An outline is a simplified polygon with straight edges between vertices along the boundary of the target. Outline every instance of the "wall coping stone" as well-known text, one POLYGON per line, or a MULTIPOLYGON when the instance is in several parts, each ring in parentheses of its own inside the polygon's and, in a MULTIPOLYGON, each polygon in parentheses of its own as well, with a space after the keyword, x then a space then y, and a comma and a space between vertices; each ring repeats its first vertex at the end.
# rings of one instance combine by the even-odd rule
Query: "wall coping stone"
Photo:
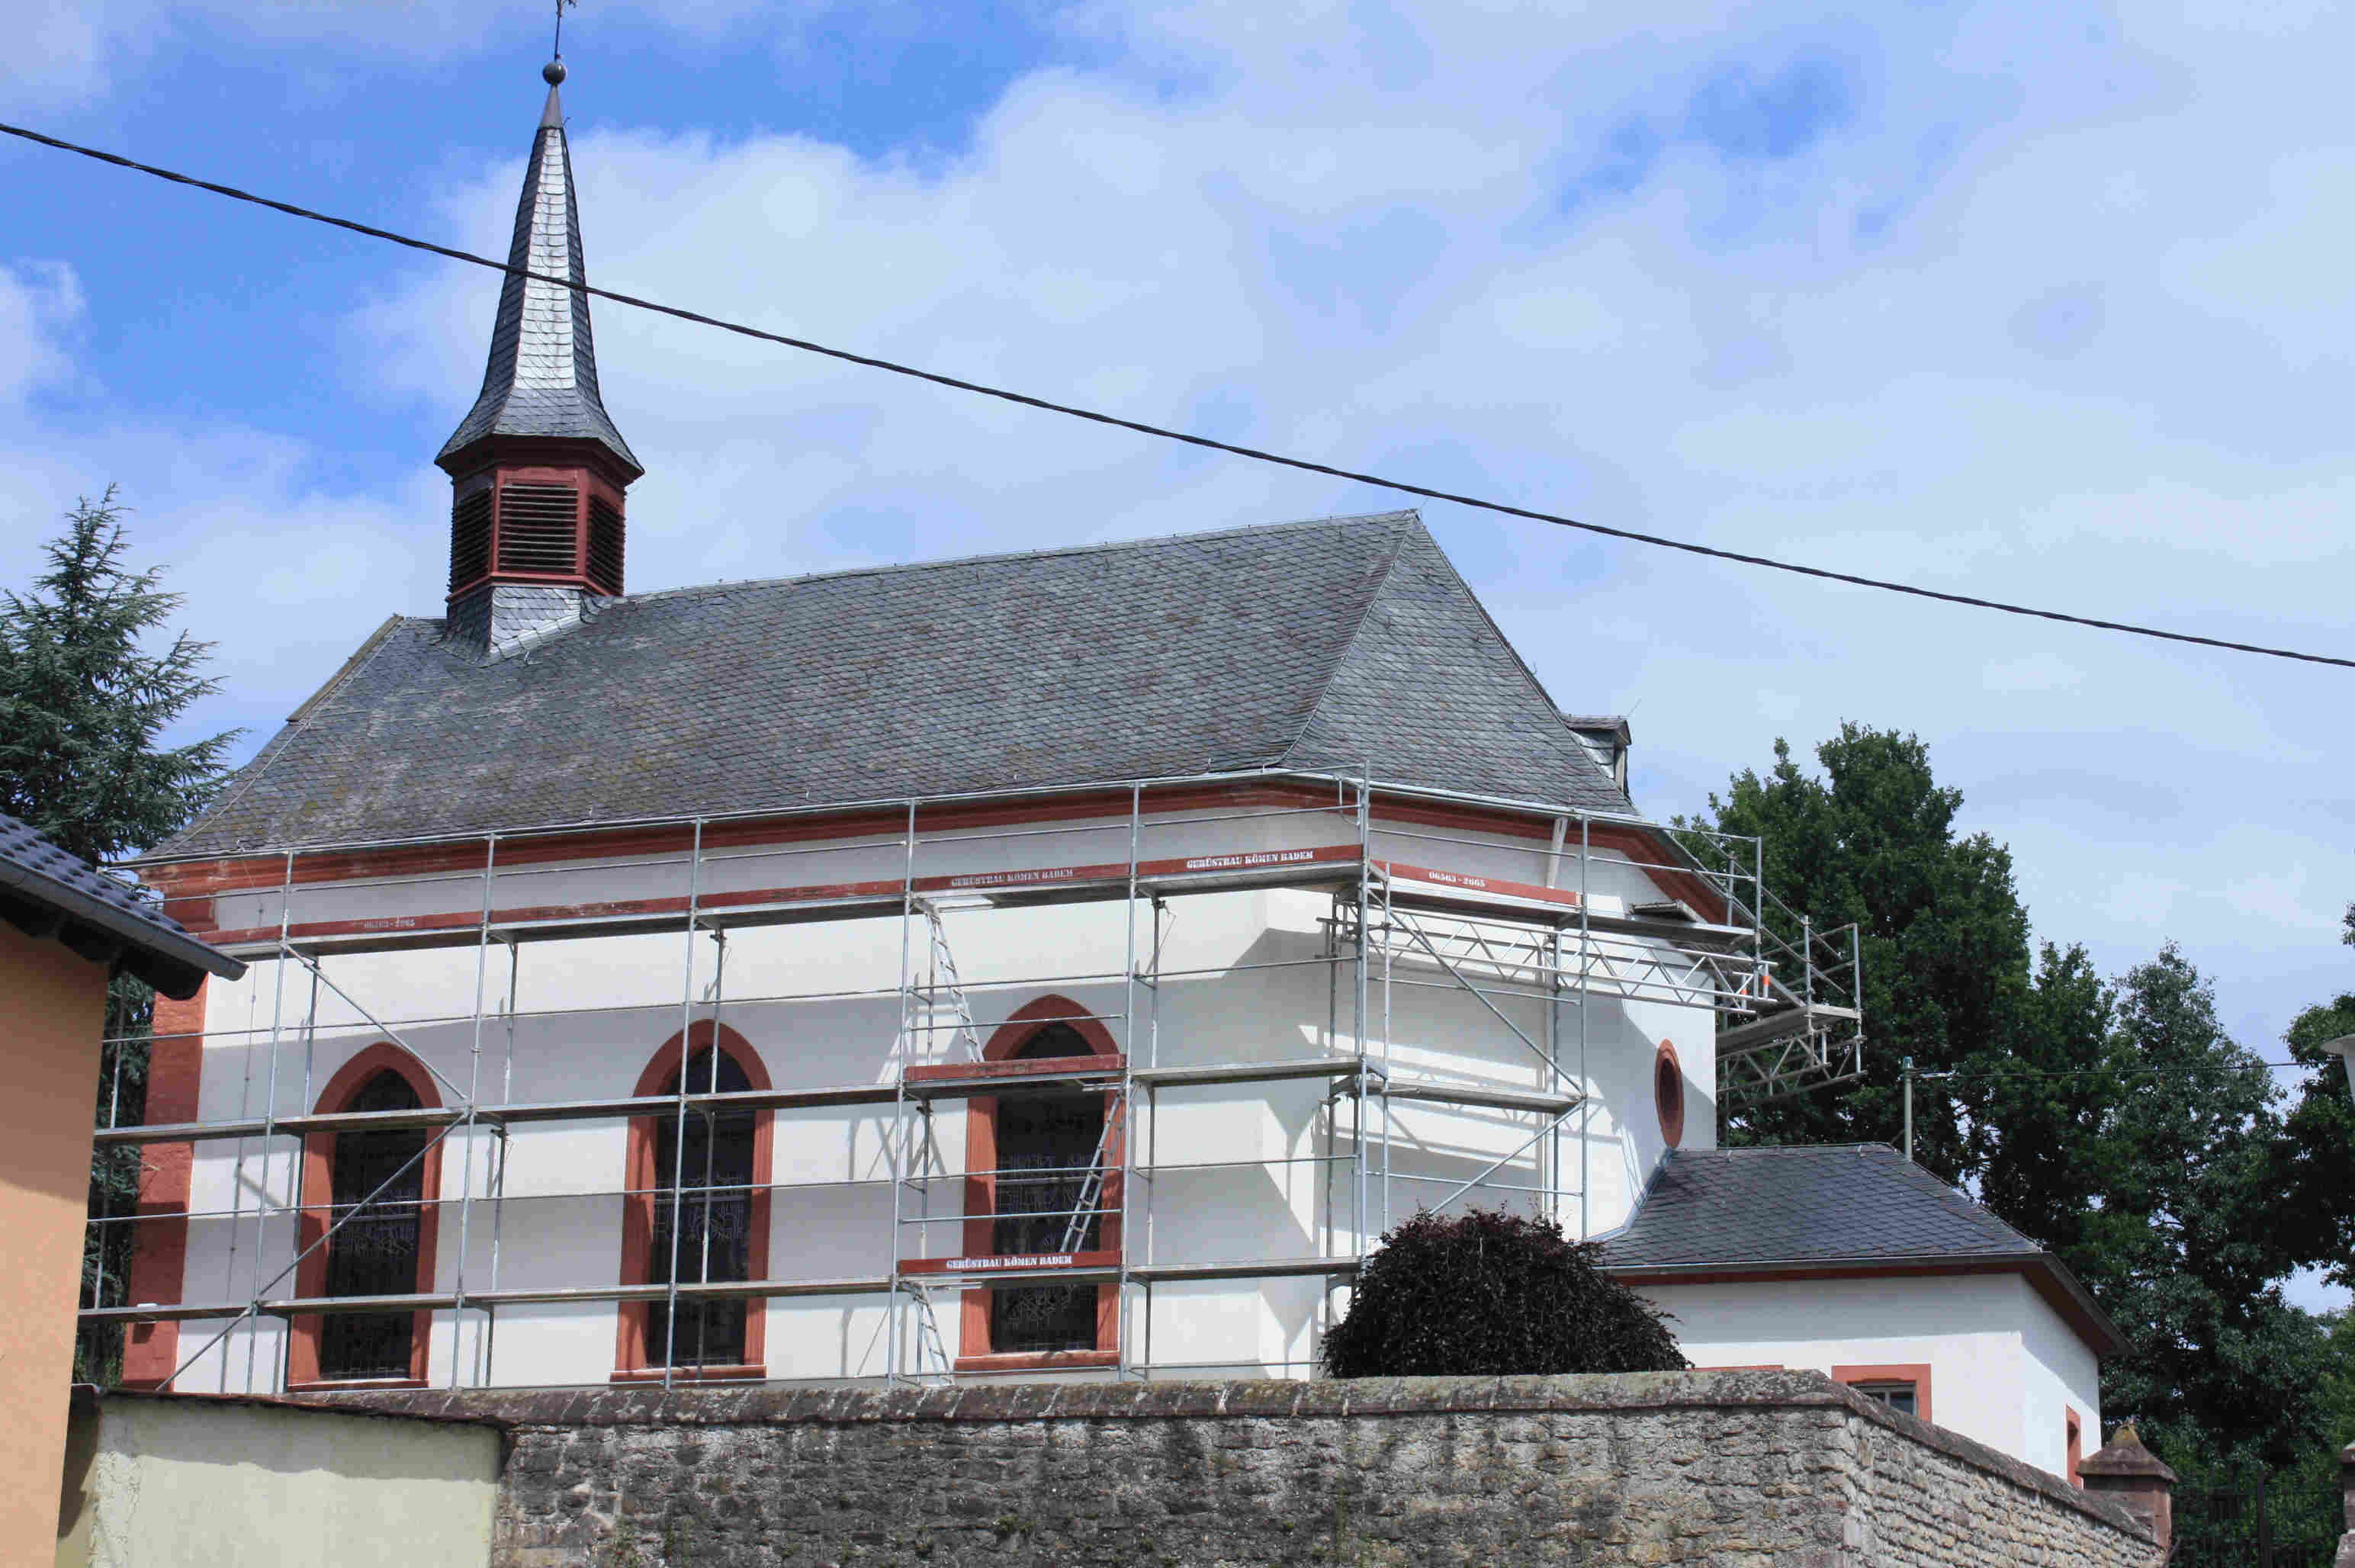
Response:
POLYGON ((330 1401, 294 1396, 205 1392, 105 1387, 89 1383, 73 1383, 69 1391, 69 1406, 76 1410, 97 1410, 107 1404, 118 1403, 197 1408, 249 1407, 383 1419, 410 1420, 473 1426, 499 1426, 476 1414, 439 1413, 351 1401, 330 1401))
POLYGON ((1318 1419, 1533 1413, 1636 1413, 1664 1410, 1818 1408, 1860 1418, 2145 1541, 2154 1540, 2149 1524, 2114 1499, 2087 1493, 2046 1471, 1864 1397, 1815 1371, 1690 1371, 1610 1374, 1176 1381, 1008 1382, 887 1388, 757 1384, 730 1387, 627 1386, 571 1390, 388 1390, 298 1395, 278 1402, 474 1423, 501 1429, 577 1427, 1223 1419, 1318 1419))

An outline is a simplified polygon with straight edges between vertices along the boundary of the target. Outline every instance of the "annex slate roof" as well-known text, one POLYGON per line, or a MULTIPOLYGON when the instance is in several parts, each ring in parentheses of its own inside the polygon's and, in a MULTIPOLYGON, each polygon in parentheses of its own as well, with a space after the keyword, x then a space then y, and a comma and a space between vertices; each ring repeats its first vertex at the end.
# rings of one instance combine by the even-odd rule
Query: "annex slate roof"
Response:
POLYGON ((119 957, 125 968, 168 996, 186 998, 207 972, 234 978, 247 966, 203 944, 123 883, 107 876, 19 819, 0 813, 0 918, 38 936, 54 937, 86 958, 119 957))
POLYGON ((2036 1243, 1885 1145, 1669 1151, 1628 1225, 1603 1241, 1604 1265, 1614 1270, 1738 1265, 1866 1263, 1906 1259, 2043 1256, 2036 1243))
POLYGON ((485 662, 432 619, 396 618, 240 774, 209 812, 155 854, 159 859, 316 846, 1272 769, 1325 772, 1575 808, 1634 814, 1412 511, 591 601, 583 622, 516 656, 485 662))
MULTIPOLYGON (((636 471, 643 471, 602 404, 587 294, 510 272, 504 279, 483 386, 475 404, 443 445, 438 462, 491 435, 581 438, 596 441, 636 471)), ((585 266, 572 175, 557 85, 551 82, 520 196, 508 265, 585 283, 585 266)))

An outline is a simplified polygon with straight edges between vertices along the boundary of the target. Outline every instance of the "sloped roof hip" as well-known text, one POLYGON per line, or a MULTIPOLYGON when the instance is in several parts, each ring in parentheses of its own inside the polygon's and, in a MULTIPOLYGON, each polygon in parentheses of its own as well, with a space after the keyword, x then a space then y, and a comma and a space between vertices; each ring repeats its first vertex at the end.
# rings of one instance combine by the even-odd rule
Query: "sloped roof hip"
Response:
POLYGON ((485 663, 445 641, 441 622, 405 618, 389 629, 250 763, 211 811, 152 858, 162 860, 517 831, 1288 769, 1632 817, 1634 809, 1504 640, 1412 511, 1047 551, 669 591, 592 602, 581 623, 516 658, 485 663))
POLYGON ((2024 1273, 2102 1355, 2125 1348, 2124 1335, 2065 1264, 2022 1232, 1884 1144, 1668 1151, 1626 1225, 1600 1238, 1603 1266, 1616 1276, 1666 1284, 1679 1279, 1998 1272, 2024 1273))

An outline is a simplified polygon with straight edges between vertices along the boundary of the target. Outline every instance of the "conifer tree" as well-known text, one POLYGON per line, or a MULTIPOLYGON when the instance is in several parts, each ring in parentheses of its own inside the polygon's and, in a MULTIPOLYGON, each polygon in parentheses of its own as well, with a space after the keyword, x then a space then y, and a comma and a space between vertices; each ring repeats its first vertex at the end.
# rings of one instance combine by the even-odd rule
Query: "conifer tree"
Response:
POLYGON ((234 731, 170 747, 159 742, 197 701, 218 689, 200 671, 211 646, 179 632, 160 654, 148 646, 157 630, 179 610, 183 596, 162 589, 160 571, 133 571, 125 567, 122 507, 112 485, 96 503, 83 497, 68 516, 66 531, 43 547, 48 564, 27 594, 0 590, 0 810, 27 821, 72 854, 101 865, 158 842, 187 820, 218 785, 234 731))
MULTIPOLYGON (((99 500, 79 499, 62 533, 44 545, 46 566, 25 592, 0 590, 0 811, 24 820, 80 858, 101 865, 154 845, 183 825, 218 789, 234 731, 168 746, 163 739, 217 684, 200 672, 211 646, 178 631, 159 652, 151 649, 183 598, 162 588, 160 571, 130 570, 116 489, 111 485, 99 500)), ((142 1114, 153 994, 144 985, 124 975, 111 987, 96 1111, 101 1121, 136 1122, 142 1114)), ((135 1147, 100 1151, 91 1163, 92 1211, 126 1212, 136 1193, 139 1163, 135 1147)), ((129 1253, 130 1226, 93 1234, 83 1257, 86 1299, 112 1296, 129 1253)), ((78 1378, 99 1378, 115 1352, 110 1336, 85 1336, 78 1349, 78 1378)))

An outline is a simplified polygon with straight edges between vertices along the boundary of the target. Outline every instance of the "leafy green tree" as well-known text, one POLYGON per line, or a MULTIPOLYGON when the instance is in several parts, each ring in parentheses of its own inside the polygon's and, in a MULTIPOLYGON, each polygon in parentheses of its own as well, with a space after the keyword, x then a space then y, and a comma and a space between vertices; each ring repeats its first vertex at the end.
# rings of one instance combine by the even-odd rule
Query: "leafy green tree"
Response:
POLYGON ((2103 1256, 2135 1232, 2139 1221, 2122 1212, 2089 1205, 2089 1195, 2115 1188, 2126 1156, 2110 1134, 2133 1082, 2131 1052, 2119 1029, 2117 991, 2097 970, 2081 945, 2062 949, 2045 942, 2024 996, 2014 1032, 1993 1050, 1975 1053, 1953 1083, 1955 1102, 1966 1108, 1969 1174, 1983 1202, 2056 1253, 2084 1278, 2104 1275, 2103 1256))
MULTIPOLYGON (((1823 928, 1858 923, 1865 983, 1864 1008, 1872 1044, 1863 1082, 1838 1093, 1790 1096, 1734 1113, 1724 1132, 1729 1144, 1812 1144, 1899 1140, 1902 1124, 1901 1059, 1910 1055, 1925 1075, 1957 1070, 2006 1046, 2015 1037, 2030 979, 2028 921, 2016 893, 2009 852, 1985 834, 1957 834, 1961 792, 1936 784, 1926 748, 1918 737, 1848 723, 1816 752, 1824 775, 1805 773, 1778 739, 1774 766, 1764 778, 1748 770, 1732 779, 1725 797, 1711 795, 1706 820, 1678 824, 1762 838, 1766 887, 1823 928)), ((1963 1107, 1949 1095, 1925 1086, 1915 1098, 1916 1153, 1922 1163, 1949 1180, 1960 1179, 1974 1164, 1963 1107)))
MULTIPOLYGON (((180 631, 157 653, 149 645, 182 605, 182 596, 163 590, 158 571, 133 571, 124 564, 123 509, 112 485, 96 503, 83 497, 67 517, 65 531, 44 546, 47 565, 25 593, 0 590, 0 810, 27 821, 80 858, 102 864, 153 845, 183 825, 218 788, 235 731, 170 746, 163 739, 217 683, 199 673, 210 647, 180 631)), ((143 1107, 152 993, 137 980, 119 976, 111 987, 97 1109, 100 1116, 136 1122, 143 1107)), ((92 1209, 123 1212, 135 1196, 139 1165, 135 1149, 101 1151, 92 1161, 92 1209)), ((85 1289, 94 1292, 120 1283, 130 1227, 113 1227, 85 1249, 85 1289)), ((97 1376, 112 1348, 85 1336, 78 1376, 97 1376)))
MULTIPOLYGON (((2284 1037, 2293 1058, 2309 1070, 2286 1123, 2274 1183, 2281 1201, 2275 1221, 2286 1231, 2302 1261, 2322 1266, 2332 1282, 2355 1289, 2355 1097, 2350 1097, 2345 1068, 2319 1049, 2323 1041, 2355 1033, 2355 991, 2300 1012, 2284 1037)), ((2355 947, 2355 903, 2347 909, 2342 940, 2355 947)))
MULTIPOLYGON (((2333 1243, 2342 1263, 2352 1250, 2346 1158, 2355 1117, 2310 1086, 2288 1138, 2271 1072, 2222 1029, 2208 984, 2173 945, 2113 984, 2079 947, 2045 944, 2031 956, 2009 852, 1986 835, 1959 834, 1960 792, 1938 784, 1918 738, 1848 724, 1817 751, 1822 774, 1805 773, 1779 741, 1770 773, 1738 774, 1700 825, 1761 837, 1767 886, 1822 925, 1857 921, 1863 933, 1868 1068, 1863 1082, 1733 1112, 1727 1143, 1896 1142, 1902 1128, 1900 1058, 1915 1058, 1917 1155, 2068 1263, 2129 1335, 2130 1348, 2104 1367, 2105 1412, 2136 1418, 2171 1462, 2211 1475, 2234 1466, 2280 1467, 2312 1450, 2327 1424, 2316 1399, 2328 1345, 2316 1321, 2286 1304, 2279 1286, 2296 1266, 2333 1243), (2306 1159, 2296 1182, 2282 1174, 2285 1148, 2306 1159)), ((2355 1029, 2355 997, 2301 1019, 2291 1043, 2308 1060, 2319 1040, 2355 1029)))
POLYGON ((2126 976, 2119 992, 2117 1036, 2123 1092, 2100 1139, 2099 1166, 2088 1171, 2091 1242, 2069 1258, 2133 1341, 2104 1367, 2104 1407, 2134 1414, 2158 1450, 2195 1467, 2222 1461, 2275 1468, 2294 1463, 2322 1441, 2317 1394, 2326 1344, 2316 1320, 2286 1303, 2280 1288, 2297 1259, 2274 1216, 2276 1196, 2270 1179, 2281 1129, 2280 1092, 2263 1061, 2231 1040, 2216 1015, 2211 988, 2172 945, 2126 976))

